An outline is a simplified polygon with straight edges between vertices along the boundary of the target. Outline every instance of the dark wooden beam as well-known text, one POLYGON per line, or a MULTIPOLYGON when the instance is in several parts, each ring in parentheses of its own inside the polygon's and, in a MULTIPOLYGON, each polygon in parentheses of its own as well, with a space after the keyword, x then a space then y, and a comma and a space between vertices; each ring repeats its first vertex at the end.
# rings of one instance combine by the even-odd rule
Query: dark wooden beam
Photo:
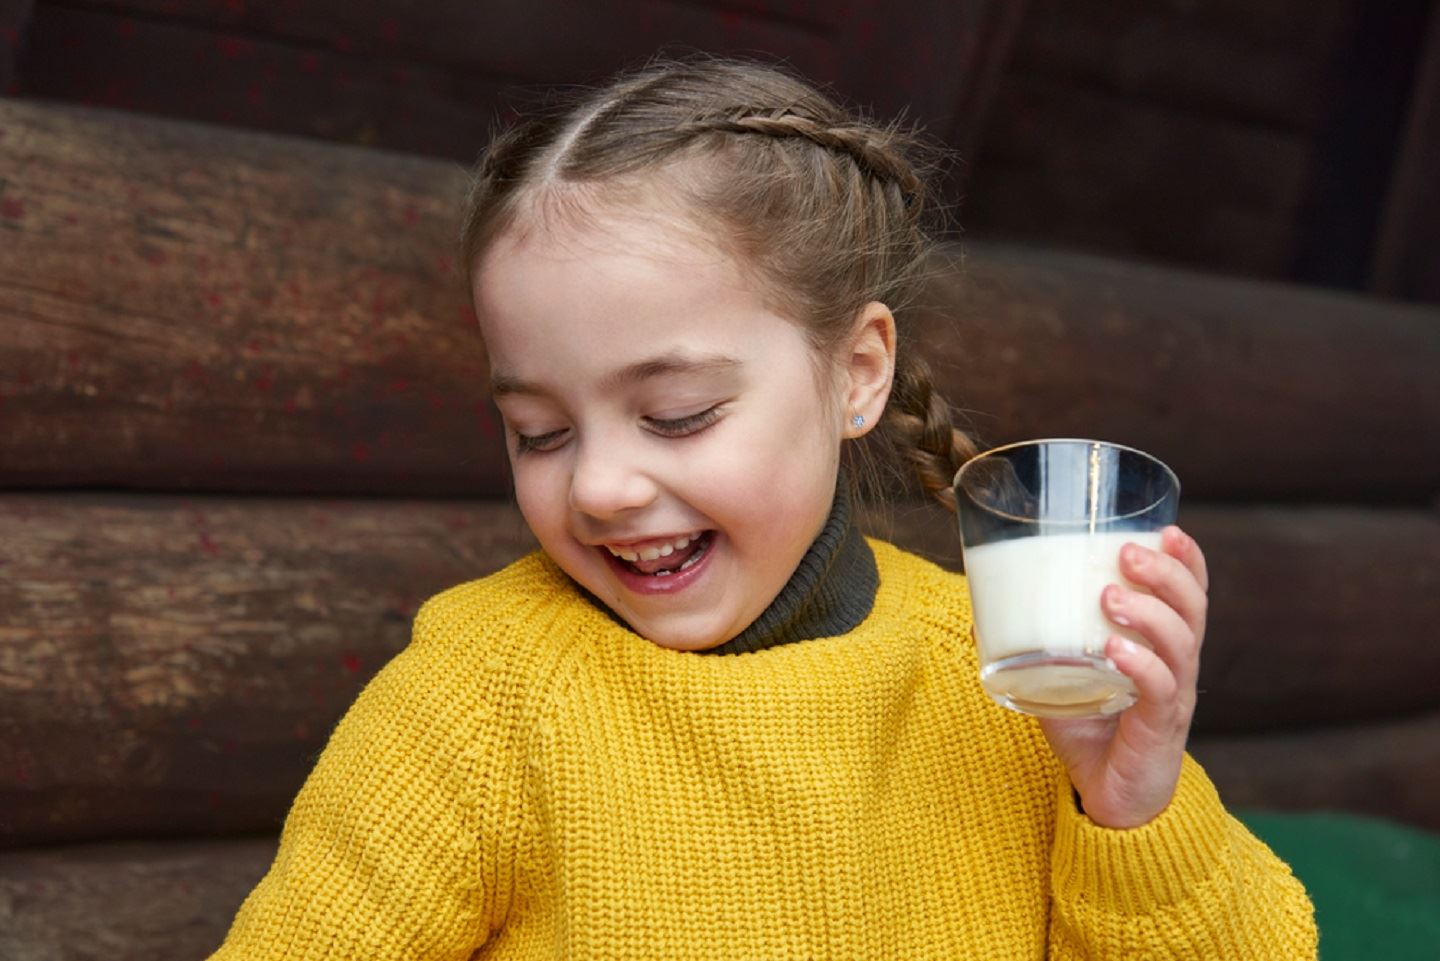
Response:
POLYGON ((1368 288, 1384 220, 1387 190, 1393 175, 1396 157, 1403 149, 1408 107, 1414 88, 1433 0, 1393 0, 1384 4, 1353 3, 1348 13, 1348 23, 1325 90, 1330 109, 1315 143, 1314 159, 1309 165, 1309 187, 1298 225, 1301 242, 1291 276, 1302 282, 1356 289, 1368 288))
POLYGON ((1249 276, 1285 278, 1296 246, 1295 219, 1306 188, 1311 139, 1306 132, 1242 122, 1232 116, 1183 110, 1075 81, 1067 76, 1017 71, 1008 75, 996 99, 994 127, 986 132, 984 159, 974 173, 959 220, 977 236, 1068 245, 1116 256, 1185 264, 1249 276))
POLYGON ((1289 811, 1341 811, 1392 819, 1433 831, 1440 830, 1440 806, 1434 801, 1440 789, 1440 712, 1431 712, 1385 721, 1243 737, 1196 737, 1189 747, 1216 784, 1227 807, 1289 811))
POLYGON ((851 3, 836 35, 837 87, 848 96, 866 103, 879 118, 902 116, 925 127, 930 137, 954 150, 960 161, 946 168, 946 179, 939 187, 942 195, 956 202, 976 162, 987 125, 987 117, 1027 11, 1029 0, 917 0, 899 5, 868 0, 851 3))
POLYGON ((1312 133, 1324 117, 1323 71, 1335 44, 1345 0, 1326 0, 1290 9, 1275 1, 1249 5, 1249 11, 1224 11, 1211 3, 1183 7, 1121 0, 1032 0, 1031 14, 1014 47, 1012 73, 1107 93, 1129 103, 1164 108, 1167 113, 1227 120, 1237 127, 1243 124, 1302 134, 1312 133), (1225 15, 1252 12, 1260 16, 1252 20, 1225 15), (1268 24, 1259 19, 1268 15, 1275 20, 1268 24))
POLYGON ((160 843, 128 842, 8 851, 0 862, 0 956, 15 961, 191 961, 207 957, 220 945, 242 900, 265 873, 275 852, 275 839, 160 843))
POLYGON ((0 0, 0 96, 14 96, 20 92, 21 69, 29 42, 29 33, 35 5, 34 0, 0 0))
POLYGON ((1410 101, 1408 121, 1389 186, 1372 279, 1372 288, 1382 294, 1440 303, 1440 179, 1435 172, 1440 169, 1440 4, 1432 4, 1428 34, 1410 101))

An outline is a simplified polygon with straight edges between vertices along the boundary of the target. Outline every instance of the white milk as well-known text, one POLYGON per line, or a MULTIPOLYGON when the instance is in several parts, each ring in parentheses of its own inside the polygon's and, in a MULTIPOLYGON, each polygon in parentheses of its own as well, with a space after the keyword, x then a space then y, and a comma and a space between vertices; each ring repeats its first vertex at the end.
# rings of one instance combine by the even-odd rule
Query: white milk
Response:
POLYGON ((1109 583, 1127 584, 1119 572, 1118 557, 1121 546, 1129 541, 1158 550, 1161 540, 1160 532, 1109 532, 1033 536, 966 549, 964 556, 983 668, 1019 655, 1035 655, 1036 665, 1019 670, 982 671, 986 688, 999 699, 1042 707, 1047 704, 1073 707, 1077 713, 1120 692, 1133 693, 1129 680, 1103 668, 1098 672, 1084 661, 1103 665, 1106 637, 1117 633, 1139 643, 1146 643, 1136 633, 1119 628, 1103 616, 1099 597, 1109 583), (1046 657, 1072 659, 1070 663, 1044 664, 1046 657))

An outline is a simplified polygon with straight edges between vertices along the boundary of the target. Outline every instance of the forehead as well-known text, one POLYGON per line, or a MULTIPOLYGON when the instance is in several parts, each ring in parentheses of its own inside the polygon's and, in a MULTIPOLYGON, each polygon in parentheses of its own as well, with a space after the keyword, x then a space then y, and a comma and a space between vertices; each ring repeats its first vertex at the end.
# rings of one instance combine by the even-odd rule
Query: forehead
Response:
POLYGON ((722 354, 744 360, 780 340, 801 336, 798 327, 768 307, 757 283, 719 245, 708 241, 700 230, 666 210, 640 207, 580 217, 525 217, 498 238, 477 267, 474 294, 481 330, 494 369, 533 380, 544 368, 563 367, 571 371, 621 367, 643 357, 669 353, 722 354))

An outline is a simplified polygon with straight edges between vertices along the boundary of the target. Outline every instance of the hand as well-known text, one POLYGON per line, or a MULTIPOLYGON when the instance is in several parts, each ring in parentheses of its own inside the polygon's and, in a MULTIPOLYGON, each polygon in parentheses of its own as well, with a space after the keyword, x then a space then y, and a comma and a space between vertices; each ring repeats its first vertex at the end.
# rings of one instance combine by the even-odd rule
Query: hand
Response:
POLYGON ((1195 703, 1199 656, 1206 620, 1208 577, 1204 556, 1195 541, 1174 525, 1162 531, 1162 550, 1157 552, 1132 543, 1121 549, 1121 573, 1126 579, 1151 591, 1153 596, 1116 584, 1107 585, 1100 600, 1102 610, 1113 623, 1136 631, 1154 650, 1113 635, 1107 641, 1105 653, 1136 686, 1138 701, 1114 718, 1041 719, 1040 724, 1052 749, 1065 766, 1089 819, 1109 828, 1126 828, 1142 826, 1164 810, 1174 795, 1195 703))

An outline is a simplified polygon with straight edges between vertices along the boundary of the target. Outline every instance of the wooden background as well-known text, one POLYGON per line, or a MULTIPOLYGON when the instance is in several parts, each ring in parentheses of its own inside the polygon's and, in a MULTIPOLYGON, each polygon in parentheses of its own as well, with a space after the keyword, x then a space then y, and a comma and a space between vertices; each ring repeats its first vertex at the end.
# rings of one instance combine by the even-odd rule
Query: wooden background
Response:
MULTIPOLYGON (((1440 343, 1432 159, 1437 146, 1436 34, 1414 30, 1388 143, 1334 150, 1361 12, 1355 3, 914 3, 904 17, 870 2, 624 3, 601 19, 587 3, 401 5, 395 2, 0 2, 0 456, 0 958, 193 958, 211 950, 271 854, 279 821, 334 722, 372 673, 405 644, 417 604, 442 587, 489 572, 533 546, 514 508, 453 243, 464 171, 497 116, 534 95, 515 85, 589 80, 662 44, 776 53, 886 114, 905 106, 965 157, 948 182, 970 236, 944 251, 913 329, 952 397, 986 442, 1062 434, 1104 435, 1155 451, 1185 482, 1182 520, 1207 549, 1215 580, 1193 747, 1232 806, 1354 810, 1440 830, 1440 343), (1365 250, 1324 287, 1295 285, 1342 217, 1314 201, 1319 180, 1369 151, 1389 173, 1369 196, 1365 250)), ((905 499, 869 526, 948 565, 958 560, 951 518, 905 499)))

